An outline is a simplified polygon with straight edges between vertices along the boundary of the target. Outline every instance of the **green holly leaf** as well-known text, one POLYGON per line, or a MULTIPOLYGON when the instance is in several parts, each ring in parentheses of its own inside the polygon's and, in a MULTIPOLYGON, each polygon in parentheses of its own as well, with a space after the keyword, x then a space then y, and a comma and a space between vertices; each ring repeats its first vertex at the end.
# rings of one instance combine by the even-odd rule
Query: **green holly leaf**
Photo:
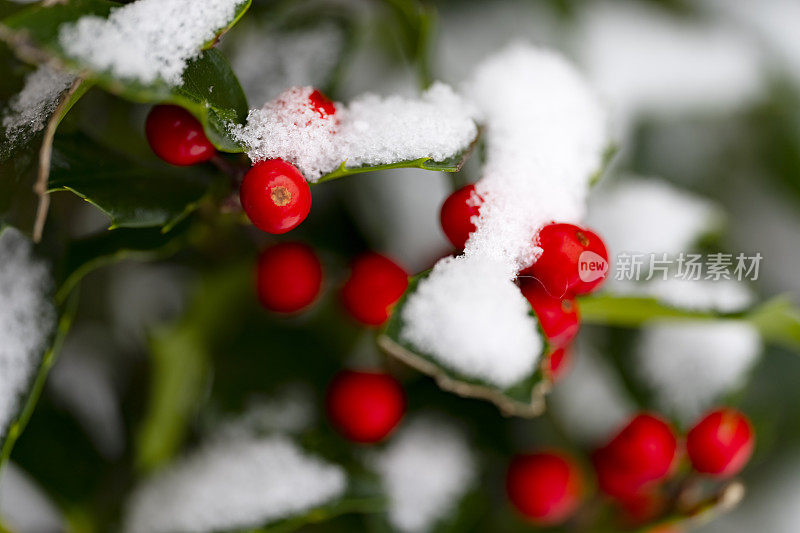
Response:
POLYGON ((313 185, 355 174, 385 170, 404 168, 416 168, 426 170, 446 172, 456 172, 460 171, 463 165, 470 156, 480 137, 480 130, 472 143, 464 150, 442 161, 436 161, 428 157, 388 164, 372 166, 368 165, 357 167, 347 167, 347 161, 343 161, 337 169, 322 176, 318 181, 310 183, 313 185))
POLYGON ((403 327, 402 311, 409 295, 414 293, 420 281, 426 277, 429 272, 425 272, 412 278, 404 296, 397 304, 378 338, 378 344, 389 355, 422 372, 433 377, 441 388, 459 395, 487 400, 496 404, 504 414, 525 417, 536 417, 544 411, 544 398, 551 385, 539 367, 532 368, 530 375, 520 382, 511 387, 504 389, 483 380, 468 377, 446 366, 429 354, 420 352, 414 347, 401 339, 400 333, 403 327))
POLYGON ((58 136, 54 142, 49 185, 49 191, 71 191, 97 207, 111 218, 111 229, 125 227, 130 228, 160 226, 163 232, 167 232, 197 207, 203 198, 210 194, 213 177, 197 167, 190 169, 179 169, 155 162, 151 165, 129 159, 123 155, 111 151, 81 134, 58 136))
POLYGON ((59 43, 59 32, 62 25, 73 22, 86 15, 106 17, 117 4, 103 0, 70 0, 63 3, 35 6, 4 19, 0 25, 0 37, 14 48, 19 56, 28 61, 38 63, 55 58, 67 68, 81 73, 82 77, 110 92, 128 100, 141 103, 170 103, 186 108, 201 121, 209 138, 221 151, 242 152, 242 147, 228 133, 227 122, 244 122, 248 111, 246 98, 232 69, 222 54, 211 47, 219 37, 236 23, 250 6, 250 0, 243 0, 239 5, 234 16, 225 27, 219 29, 216 38, 206 43, 205 50, 195 59, 190 61, 182 77, 182 84, 175 88, 161 80, 146 84, 135 80, 118 78, 107 71, 97 71, 87 64, 68 56, 59 43))
POLYGON ((683 309, 658 300, 657 298, 648 296, 633 296, 602 292, 578 298, 581 320, 585 324, 595 324, 609 326, 638 327, 650 321, 667 319, 672 320, 684 319, 688 320, 709 319, 719 318, 724 315, 709 311, 699 311, 683 309))
POLYGON ((64 302, 69 295, 85 275, 97 268, 126 258, 149 259, 161 258, 172 254, 181 247, 191 227, 191 220, 185 220, 169 232, 165 232, 158 228, 119 228, 69 242, 59 265, 56 276, 58 289, 56 295, 56 302, 64 302))

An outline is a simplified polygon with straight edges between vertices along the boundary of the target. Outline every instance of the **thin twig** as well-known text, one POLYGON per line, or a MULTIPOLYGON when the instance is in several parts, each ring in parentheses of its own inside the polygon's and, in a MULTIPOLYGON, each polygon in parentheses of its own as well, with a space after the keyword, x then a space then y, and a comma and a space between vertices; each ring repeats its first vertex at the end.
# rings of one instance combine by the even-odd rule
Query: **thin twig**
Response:
POLYGON ((53 143, 56 130, 72 96, 84 80, 77 77, 68 90, 61 95, 59 103, 53 114, 49 119, 39 153, 39 163, 37 179, 33 189, 39 198, 33 232, 33 242, 40 242, 49 209, 50 201, 48 190, 48 183, 53 143))

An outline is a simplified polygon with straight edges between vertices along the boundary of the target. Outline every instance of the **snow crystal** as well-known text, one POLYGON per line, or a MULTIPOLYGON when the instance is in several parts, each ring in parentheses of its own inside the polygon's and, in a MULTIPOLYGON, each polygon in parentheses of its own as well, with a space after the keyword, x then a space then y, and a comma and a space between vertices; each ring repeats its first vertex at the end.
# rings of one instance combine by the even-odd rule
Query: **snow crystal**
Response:
POLYGON ((395 435, 387 447, 376 459, 376 467, 389 499, 389 520, 395 528, 405 533, 419 533, 431 530, 440 520, 451 515, 461 497, 465 494, 476 477, 475 459, 462 432, 447 421, 434 416, 425 415, 410 422, 395 435))
POLYGON ((606 143, 604 115, 596 99, 577 72, 559 54, 516 43, 480 65, 465 90, 479 110, 485 124, 486 160, 483 177, 475 187, 484 200, 474 230, 466 244, 464 257, 440 262, 409 298, 401 313, 405 324, 400 337, 467 376, 478 377, 503 387, 520 381, 532 372, 543 345, 526 303, 512 282, 518 270, 533 263, 540 252, 532 243, 539 228, 552 221, 579 222, 583 215, 591 174, 599 168, 606 143))
POLYGON ((564 427, 579 439, 591 445, 604 441, 615 431, 622 427, 635 410, 635 405, 625 393, 623 384, 606 361, 580 343, 577 343, 572 371, 558 385, 552 393, 550 409, 563 421, 564 427))
POLYGON ((32 244, 17 230, 10 228, 0 229, 0 316, 0 439, 4 435, 18 408, 21 397, 25 392, 40 362, 55 324, 56 312, 48 297, 53 285, 47 265, 33 256, 32 244))
POLYGON ((204 44, 214 39, 217 33, 232 21, 242 0, 138 0, 124 6, 113 9, 107 19, 91 15, 84 16, 74 23, 62 25, 59 35, 59 43, 69 56, 82 61, 99 71, 109 70, 117 77, 132 79, 148 84, 160 79, 173 86, 180 85, 182 76, 189 60, 197 57, 204 44))
POLYGON ((219 439, 209 442, 192 454, 156 474, 136 489, 129 505, 125 530, 131 533, 207 532, 225 530, 249 529, 280 519, 299 514, 324 504, 340 496, 346 488, 346 475, 342 468, 309 455, 287 438, 278 436, 266 438, 219 439))
POLYGON ((754 302, 754 294, 745 283, 734 280, 726 280, 722 279, 718 281, 684 279, 671 277, 666 279, 656 278, 647 283, 625 282, 615 282, 608 288, 609 292, 627 295, 650 296, 655 298, 662 302, 677 308, 695 311, 714 311, 722 313, 731 313, 743 311, 754 302))
POLYGON ((719 395, 741 386, 747 373, 752 367, 760 351, 760 336, 754 328, 745 322, 731 320, 725 321, 663 322, 644 328, 637 355, 639 372, 643 380, 653 388, 661 405, 684 420, 690 421, 713 403, 719 395))
POLYGON ((33 134, 43 130, 58 104, 58 98, 62 92, 69 88, 75 79, 73 75, 55 69, 48 65, 42 65, 26 77, 23 89, 9 101, 9 105, 2 117, 2 124, 5 129, 6 139, 14 145, 18 145, 29 139, 33 134))
POLYGON ((408 300, 402 311, 404 324, 401 334, 402 339, 432 355, 446 366, 469 377, 483 379, 504 388, 510 387, 533 372, 537 359, 544 346, 534 317, 529 314, 529 305, 513 281, 508 278, 503 265, 457 257, 441 260, 408 300))
POLYGON ((599 190, 591 198, 587 220, 589 225, 603 237, 612 255, 622 252, 647 254, 652 253, 673 255, 694 250, 698 239, 705 233, 719 227, 722 217, 720 210, 712 202, 682 190, 660 179, 628 177, 599 190))
POLYGON ((614 107, 614 116, 622 122, 618 125, 626 129, 633 114, 651 111, 669 113, 698 110, 728 109, 751 101, 763 88, 759 53, 752 40, 735 28, 718 23, 700 22, 679 18, 658 7, 616 0, 597 3, 582 11, 579 31, 581 52, 591 78, 614 107))
POLYGON ((269 26, 258 25, 240 29, 237 25, 237 37, 231 60, 233 68, 250 102, 264 102, 274 98, 288 86, 303 86, 307 85, 320 86, 327 82, 335 69, 345 42, 344 30, 338 25, 331 22, 327 22, 308 28, 299 28, 290 32, 269 26))
POLYGON ((7 463, 0 473, 0 516, 3 525, 18 533, 36 533, 65 531, 65 520, 58 508, 36 481, 14 463, 7 463))
POLYGON ((423 158, 443 161, 467 148, 477 134, 477 128, 472 118, 471 107, 447 85, 436 83, 417 99, 394 96, 383 98, 370 94, 359 97, 347 106, 338 104, 335 115, 322 116, 308 103, 313 87, 296 87, 286 91, 260 109, 251 110, 245 126, 232 125, 232 134, 248 147, 247 154, 253 162, 279 157, 296 165, 308 180, 314 181, 324 174, 334 170, 345 160, 348 167, 387 164, 423 158))

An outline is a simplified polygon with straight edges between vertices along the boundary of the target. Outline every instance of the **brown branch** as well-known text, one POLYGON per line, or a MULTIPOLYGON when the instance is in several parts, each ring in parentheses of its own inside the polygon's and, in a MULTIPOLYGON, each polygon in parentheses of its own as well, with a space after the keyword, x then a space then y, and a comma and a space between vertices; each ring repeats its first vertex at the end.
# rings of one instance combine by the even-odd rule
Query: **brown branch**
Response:
POLYGON ((68 90, 62 93, 57 107, 47 124, 39 153, 39 163, 36 183, 33 188, 39 199, 33 231, 33 242, 40 242, 49 209, 50 201, 48 190, 48 181, 49 177, 53 143, 56 130, 63 115, 66 111, 72 96, 84 80, 77 77, 68 90))

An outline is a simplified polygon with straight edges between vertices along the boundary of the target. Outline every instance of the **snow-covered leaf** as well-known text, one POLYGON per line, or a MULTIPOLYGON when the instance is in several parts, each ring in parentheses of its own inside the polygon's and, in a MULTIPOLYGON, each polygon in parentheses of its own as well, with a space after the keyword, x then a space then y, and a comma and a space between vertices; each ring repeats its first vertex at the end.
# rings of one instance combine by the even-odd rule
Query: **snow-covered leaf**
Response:
POLYGON ((447 365, 432 355, 421 352, 409 342, 403 339, 402 333, 404 326, 403 311, 408 299, 416 290, 421 280, 425 279, 429 272, 412 277, 405 295, 396 305, 378 340, 379 345, 390 355, 418 370, 433 377, 441 388, 463 396, 479 398, 492 401, 506 414, 519 416, 532 417, 541 414, 544 408, 544 397, 550 386, 539 366, 534 364, 526 376, 509 387, 502 387, 486 379, 469 377, 447 365))
POLYGON ((286 436, 276 435, 263 437, 239 435, 210 439, 193 452, 154 474, 136 489, 129 503, 124 530, 130 533, 146 532, 151 533, 234 531, 253 528, 263 528, 267 531, 290 531, 308 523, 319 522, 346 512, 374 510, 380 507, 380 499, 354 497, 354 487, 345 469, 307 451, 286 436))
POLYGON ((15 442, 25 427, 44 383, 44 379, 54 360, 57 349, 69 326, 71 315, 71 308, 58 312, 53 301, 54 282, 49 264, 43 259, 38 257, 31 242, 16 229, 0 226, 0 338, 0 467, 8 458, 15 442))
POLYGON ((407 167, 449 171, 457 171, 478 137, 474 107, 447 84, 435 83, 418 97, 363 95, 346 104, 333 104, 336 110, 323 112, 312 104, 314 93, 312 87, 291 87, 260 108, 251 110, 245 126, 232 126, 231 130, 234 137, 247 147, 247 154, 253 162, 281 158, 295 165, 309 182, 332 179, 353 173, 407 167))
POLYGON ((178 2, 165 5, 151 0, 123 6, 103 0, 71 0, 46 6, 38 5, 8 17, 0 23, 0 37, 11 45, 23 59, 34 62, 42 62, 54 57, 67 68, 75 71, 108 91, 130 100, 143 103, 172 103, 186 108, 202 122, 211 141, 221 150, 237 152, 242 148, 228 135, 227 122, 244 122, 247 112, 247 102, 239 83, 224 56, 210 46, 241 17, 250 5, 250 0, 209 3, 206 9, 193 2, 178 2))

